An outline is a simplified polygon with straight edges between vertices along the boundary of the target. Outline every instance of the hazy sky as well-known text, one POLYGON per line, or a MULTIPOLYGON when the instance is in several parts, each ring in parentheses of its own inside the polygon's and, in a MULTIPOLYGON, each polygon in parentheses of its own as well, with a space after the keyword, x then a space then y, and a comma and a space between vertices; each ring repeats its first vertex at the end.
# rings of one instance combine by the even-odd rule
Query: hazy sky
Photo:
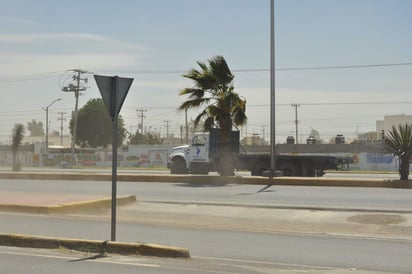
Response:
MULTIPOLYGON (((191 82, 180 75, 197 66, 195 61, 206 61, 217 54, 224 56, 235 75, 235 88, 247 101, 248 123, 242 134, 263 134, 268 139, 270 116, 269 68, 270 64, 270 0, 150 0, 98 1, 14 0, 1 2, 0 21, 0 87, 1 91, 0 142, 8 143, 14 123, 26 124, 34 118, 45 123, 45 113, 42 109, 57 98, 64 99, 51 106, 49 112, 50 130, 60 130, 57 112, 65 112, 65 134, 75 101, 73 93, 64 93, 60 89, 71 82, 69 70, 79 68, 98 74, 135 78, 121 112, 128 130, 136 131, 139 120, 135 109, 146 109, 144 125, 166 134, 166 120, 170 120, 168 131, 175 134, 184 122, 184 114, 175 110, 185 98, 178 96, 180 88, 191 86, 191 82)), ((374 130, 376 121, 390 114, 412 114, 412 64, 406 65, 355 68, 318 69, 324 67, 412 63, 411 0, 275 0, 276 63, 276 129, 278 142, 283 142, 287 135, 295 135, 295 114, 291 104, 298 104, 299 134, 304 140, 312 128, 316 129, 325 140, 341 133, 349 137, 356 133, 374 130)), ((100 96, 92 75, 88 75, 89 87, 80 98, 80 107, 90 99, 100 96)))

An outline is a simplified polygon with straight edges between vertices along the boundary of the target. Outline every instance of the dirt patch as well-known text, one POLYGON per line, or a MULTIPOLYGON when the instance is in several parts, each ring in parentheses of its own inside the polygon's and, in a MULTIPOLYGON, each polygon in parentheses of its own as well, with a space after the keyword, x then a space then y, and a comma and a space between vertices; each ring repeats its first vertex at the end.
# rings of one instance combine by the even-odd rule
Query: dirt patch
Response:
POLYGON ((389 214, 363 214, 359 215, 355 215, 347 218, 347 221, 352 222, 354 222, 364 224, 388 225, 394 224, 398 224, 406 221, 406 219, 399 215, 389 214))

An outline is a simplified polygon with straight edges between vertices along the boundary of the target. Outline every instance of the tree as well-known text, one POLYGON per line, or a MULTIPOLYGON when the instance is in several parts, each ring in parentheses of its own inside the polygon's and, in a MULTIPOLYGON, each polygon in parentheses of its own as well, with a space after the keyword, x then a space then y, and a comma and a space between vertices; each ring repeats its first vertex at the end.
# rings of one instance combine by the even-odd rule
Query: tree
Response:
POLYGON ((144 144, 153 145, 162 144, 163 141, 158 134, 153 134, 155 133, 148 132, 144 134, 141 133, 137 130, 135 134, 131 134, 129 140, 131 145, 132 144, 144 144))
POLYGON ((225 164, 220 164, 219 174, 224 175, 233 175, 234 164, 231 154, 232 129, 233 125, 238 126, 245 124, 247 120, 246 112, 246 100, 241 98, 234 90, 233 82, 234 76, 230 70, 225 60, 222 56, 216 56, 208 60, 208 64, 201 62, 197 62, 201 70, 192 69, 182 77, 193 80, 195 86, 182 89, 179 95, 188 95, 188 100, 182 103, 179 109, 184 110, 195 108, 204 107, 194 121, 196 127, 203 118, 204 122, 204 130, 207 131, 214 127, 220 128, 219 141, 221 146, 220 155, 220 162, 225 164))
POLYGON ((43 123, 40 121, 37 122, 34 118, 32 121, 27 123, 27 128, 30 132, 30 136, 43 136, 45 135, 43 127, 43 123))
MULTIPOLYGON (((105 147, 112 143, 112 121, 101 98, 94 98, 96 99, 91 99, 78 111, 77 132, 76 143, 82 147, 105 147)), ((119 117, 118 124, 118 146, 122 144, 126 134, 124 127, 124 122, 120 115, 119 117)), ((70 122, 70 131, 73 135, 74 120, 73 117, 70 122)))
POLYGON ((412 153, 412 124, 400 124, 396 126, 392 126, 392 128, 384 137, 384 146, 389 150, 396 156, 399 157, 400 165, 399 170, 400 176, 400 180, 408 180, 409 172, 410 160, 412 153))
POLYGON ((18 163, 17 162, 17 154, 19 146, 20 146, 24 136, 24 126, 21 124, 16 124, 14 128, 13 127, 12 140, 12 151, 13 159, 12 170, 15 171, 19 171, 20 169, 20 167, 18 163))

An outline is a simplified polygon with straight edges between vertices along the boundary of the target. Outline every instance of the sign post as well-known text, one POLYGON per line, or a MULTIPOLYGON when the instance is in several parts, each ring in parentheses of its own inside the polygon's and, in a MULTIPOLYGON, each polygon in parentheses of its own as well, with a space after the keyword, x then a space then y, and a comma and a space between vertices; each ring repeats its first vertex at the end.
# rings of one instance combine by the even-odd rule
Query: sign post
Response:
POLYGON ((133 78, 121 78, 117 76, 112 77, 108 76, 94 75, 95 80, 102 96, 102 98, 112 120, 112 197, 111 220, 111 241, 116 241, 116 215, 117 193, 117 158, 118 136, 118 116, 121 108, 133 81, 133 78))

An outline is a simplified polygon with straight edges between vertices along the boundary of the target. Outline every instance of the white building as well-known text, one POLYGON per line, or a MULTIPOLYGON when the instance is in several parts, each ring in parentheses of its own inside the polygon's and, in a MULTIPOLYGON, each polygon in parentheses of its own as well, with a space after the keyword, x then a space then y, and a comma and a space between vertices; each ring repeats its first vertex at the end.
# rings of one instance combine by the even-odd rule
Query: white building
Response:
POLYGON ((384 120, 377 120, 376 123, 376 132, 381 135, 380 136, 380 140, 382 136, 382 133, 390 131, 394 125, 396 126, 400 124, 412 124, 412 115, 408 115, 402 114, 400 115, 386 115, 384 116, 384 120))

